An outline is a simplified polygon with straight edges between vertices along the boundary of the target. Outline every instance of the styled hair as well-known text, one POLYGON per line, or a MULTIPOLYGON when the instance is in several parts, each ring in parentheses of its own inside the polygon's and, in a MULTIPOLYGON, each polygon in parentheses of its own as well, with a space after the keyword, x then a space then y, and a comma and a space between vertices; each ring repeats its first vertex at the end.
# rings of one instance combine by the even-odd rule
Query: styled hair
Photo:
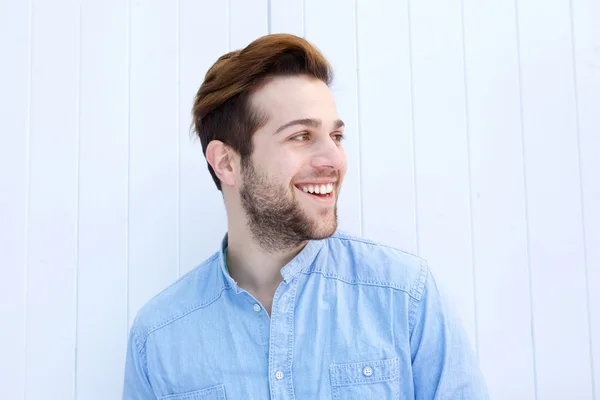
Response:
MULTIPOLYGON (((213 140, 219 140, 233 149, 241 156, 242 166, 248 161, 253 150, 252 135, 267 122, 267 117, 262 110, 253 109, 250 100, 251 95, 274 77, 302 75, 320 80, 329 86, 333 78, 331 67, 321 52, 305 39, 289 34, 271 34, 257 39, 243 49, 230 52, 220 57, 207 72, 204 80, 195 97, 192 114, 194 132, 199 137, 205 158, 208 144, 213 140)), ((217 187, 221 192, 221 182, 207 161, 209 171, 217 187)))

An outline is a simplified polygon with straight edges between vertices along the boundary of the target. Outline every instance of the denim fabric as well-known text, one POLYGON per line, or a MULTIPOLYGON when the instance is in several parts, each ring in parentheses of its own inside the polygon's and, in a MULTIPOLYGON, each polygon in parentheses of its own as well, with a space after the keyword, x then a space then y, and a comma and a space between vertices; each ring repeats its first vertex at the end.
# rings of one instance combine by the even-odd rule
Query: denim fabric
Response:
POLYGON ((423 260, 413 255, 338 231, 328 239, 309 242, 301 252, 281 270, 283 279, 274 296, 271 317, 255 298, 236 284, 225 268, 223 252, 227 245, 227 234, 218 252, 147 303, 137 315, 130 332, 125 371, 123 399, 205 400, 217 399, 488 399, 487 390, 471 345, 454 310, 443 299, 429 268, 423 260))

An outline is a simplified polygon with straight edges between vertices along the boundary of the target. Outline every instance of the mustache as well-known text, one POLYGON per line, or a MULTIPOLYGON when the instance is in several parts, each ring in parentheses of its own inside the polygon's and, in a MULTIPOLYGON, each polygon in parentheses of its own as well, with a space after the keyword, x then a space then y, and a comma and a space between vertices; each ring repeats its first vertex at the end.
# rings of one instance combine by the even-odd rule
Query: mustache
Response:
POLYGON ((295 180, 304 181, 309 181, 313 179, 325 179, 338 180, 339 182, 339 173, 335 172, 336 173, 327 172, 323 172, 325 173, 321 173, 304 177, 299 177, 295 180))

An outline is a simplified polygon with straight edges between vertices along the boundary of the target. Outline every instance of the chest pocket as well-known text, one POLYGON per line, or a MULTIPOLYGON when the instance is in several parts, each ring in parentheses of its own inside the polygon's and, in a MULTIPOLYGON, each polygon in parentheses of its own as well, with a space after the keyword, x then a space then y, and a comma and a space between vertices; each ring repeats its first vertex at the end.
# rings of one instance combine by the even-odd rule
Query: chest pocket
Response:
POLYGON ((225 390, 223 385, 219 384, 205 389, 179 394, 171 395, 160 397, 160 400, 226 400, 225 390))
POLYGON ((340 364, 332 364, 330 367, 330 375, 332 394, 333 400, 342 399, 346 400, 383 399, 399 399, 400 388, 399 373, 399 359, 396 357, 390 359, 340 364))

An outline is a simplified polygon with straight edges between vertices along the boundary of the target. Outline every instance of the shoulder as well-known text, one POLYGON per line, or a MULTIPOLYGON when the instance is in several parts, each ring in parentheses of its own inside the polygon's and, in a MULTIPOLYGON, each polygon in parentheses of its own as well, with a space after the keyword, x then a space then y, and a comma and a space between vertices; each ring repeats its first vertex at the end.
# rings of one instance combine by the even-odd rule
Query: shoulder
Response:
POLYGON ((144 305, 137 313, 133 323, 132 330, 139 342, 143 343, 151 333, 195 311, 208 306, 217 300, 225 290, 229 289, 229 287, 218 272, 218 253, 215 254, 196 267, 148 301, 144 305))
POLYGON ((325 251, 320 254, 321 260, 314 265, 311 271, 352 284, 360 284, 387 287, 405 292, 415 300, 420 300, 430 271, 426 261, 420 257, 397 248, 352 235, 342 231, 338 231, 325 241, 325 251))

